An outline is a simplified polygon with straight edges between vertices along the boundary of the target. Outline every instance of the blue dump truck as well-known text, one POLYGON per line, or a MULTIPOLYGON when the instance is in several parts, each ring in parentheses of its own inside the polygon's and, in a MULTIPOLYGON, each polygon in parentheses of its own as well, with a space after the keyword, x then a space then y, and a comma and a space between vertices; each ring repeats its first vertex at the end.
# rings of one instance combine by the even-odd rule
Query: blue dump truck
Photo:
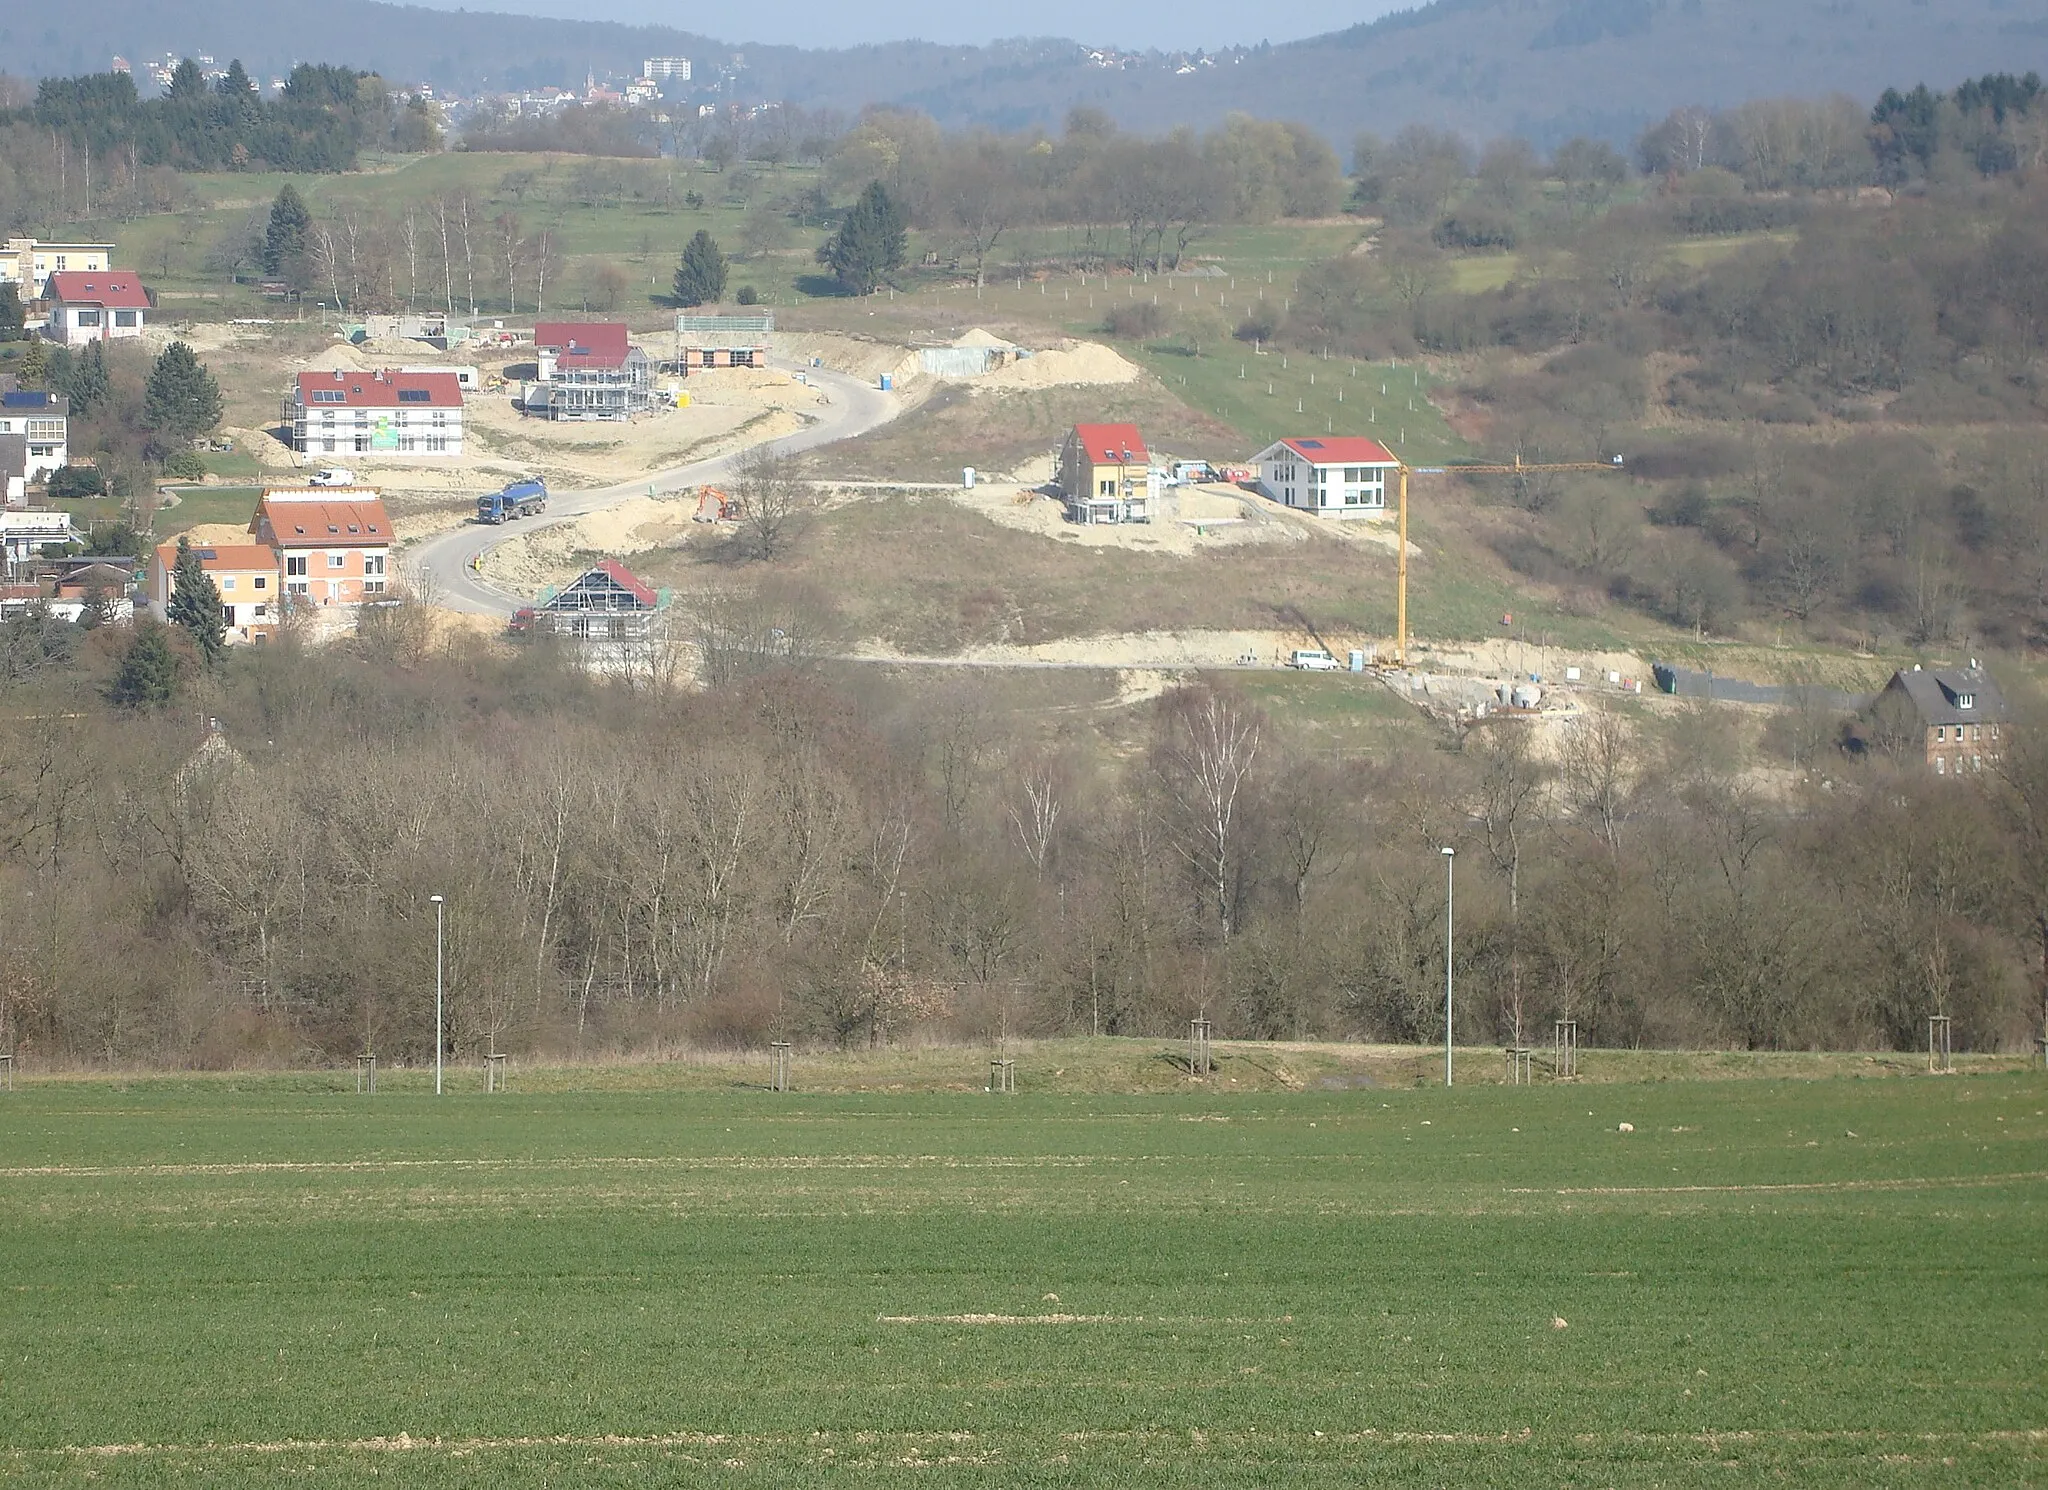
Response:
POLYGON ((483 495, 477 499, 477 522, 496 525, 520 518, 537 515, 545 511, 547 504, 547 492, 543 482, 535 480, 514 483, 497 492, 483 495))

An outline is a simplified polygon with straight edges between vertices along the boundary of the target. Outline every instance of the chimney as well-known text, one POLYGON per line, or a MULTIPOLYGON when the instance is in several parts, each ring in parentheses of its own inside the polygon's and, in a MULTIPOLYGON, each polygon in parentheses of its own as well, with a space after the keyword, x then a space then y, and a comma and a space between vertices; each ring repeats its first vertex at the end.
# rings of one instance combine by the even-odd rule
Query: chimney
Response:
POLYGON ((345 382, 343 370, 337 367, 334 371, 334 379, 337 384, 345 382))

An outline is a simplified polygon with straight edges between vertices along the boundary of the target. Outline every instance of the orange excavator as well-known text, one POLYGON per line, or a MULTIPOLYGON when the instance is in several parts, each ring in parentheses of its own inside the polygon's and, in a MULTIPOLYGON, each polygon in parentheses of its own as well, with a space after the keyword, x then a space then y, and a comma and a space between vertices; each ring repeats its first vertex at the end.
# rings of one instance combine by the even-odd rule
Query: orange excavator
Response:
POLYGON ((699 488, 699 499, 693 521, 711 523, 737 521, 742 515, 743 508, 740 499, 708 485, 699 488))

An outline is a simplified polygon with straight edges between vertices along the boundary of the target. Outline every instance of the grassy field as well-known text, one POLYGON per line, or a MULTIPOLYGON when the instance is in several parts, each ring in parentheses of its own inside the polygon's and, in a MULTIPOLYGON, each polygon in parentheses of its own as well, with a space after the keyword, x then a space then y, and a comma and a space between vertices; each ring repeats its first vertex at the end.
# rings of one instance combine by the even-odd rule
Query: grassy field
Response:
MULTIPOLYGON (((22 1483, 337 1485, 385 1475, 409 1485, 944 1483, 1114 1485, 2020 1485, 2048 1476, 2047 1274, 2039 1247, 2048 1097, 2038 1073, 1976 1071, 1953 1079, 1789 1080, 1744 1057, 1759 1079, 1438 1089, 1323 1078, 1298 1091, 1191 1083, 1166 1044, 1115 1043, 1157 1092, 1032 1091, 1113 1042, 1073 1042, 1026 1052, 1022 1096, 983 1096, 978 1051, 925 1053, 969 1089, 806 1093, 829 1063, 799 1062, 796 1094, 765 1093, 759 1061, 670 1082, 663 1067, 628 1069, 609 1091, 571 1091, 579 1073, 519 1073, 511 1095, 483 1098, 470 1071, 437 1103, 413 1072, 360 1099, 336 1076, 34 1081, 0 1100, 0 1253, 7 1258, 0 1479, 22 1483)), ((1303 1085, 1313 1052, 1226 1049, 1223 1071, 1279 1068, 1303 1085)))

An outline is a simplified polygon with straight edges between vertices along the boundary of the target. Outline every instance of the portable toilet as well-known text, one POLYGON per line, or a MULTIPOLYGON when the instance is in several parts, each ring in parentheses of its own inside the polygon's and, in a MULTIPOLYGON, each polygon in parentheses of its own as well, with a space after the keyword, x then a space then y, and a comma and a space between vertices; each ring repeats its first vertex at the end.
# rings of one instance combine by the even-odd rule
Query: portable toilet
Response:
POLYGON ((1349 671, 1353 673, 1362 673, 1365 669, 1365 652, 1361 649, 1351 649, 1348 654, 1349 671))
POLYGON ((883 373, 880 377, 879 383, 880 391, 888 392, 893 390, 893 379, 891 374, 883 373))
POLYGON ((963 468, 963 488, 972 489, 976 483, 976 470, 972 466, 963 468))

